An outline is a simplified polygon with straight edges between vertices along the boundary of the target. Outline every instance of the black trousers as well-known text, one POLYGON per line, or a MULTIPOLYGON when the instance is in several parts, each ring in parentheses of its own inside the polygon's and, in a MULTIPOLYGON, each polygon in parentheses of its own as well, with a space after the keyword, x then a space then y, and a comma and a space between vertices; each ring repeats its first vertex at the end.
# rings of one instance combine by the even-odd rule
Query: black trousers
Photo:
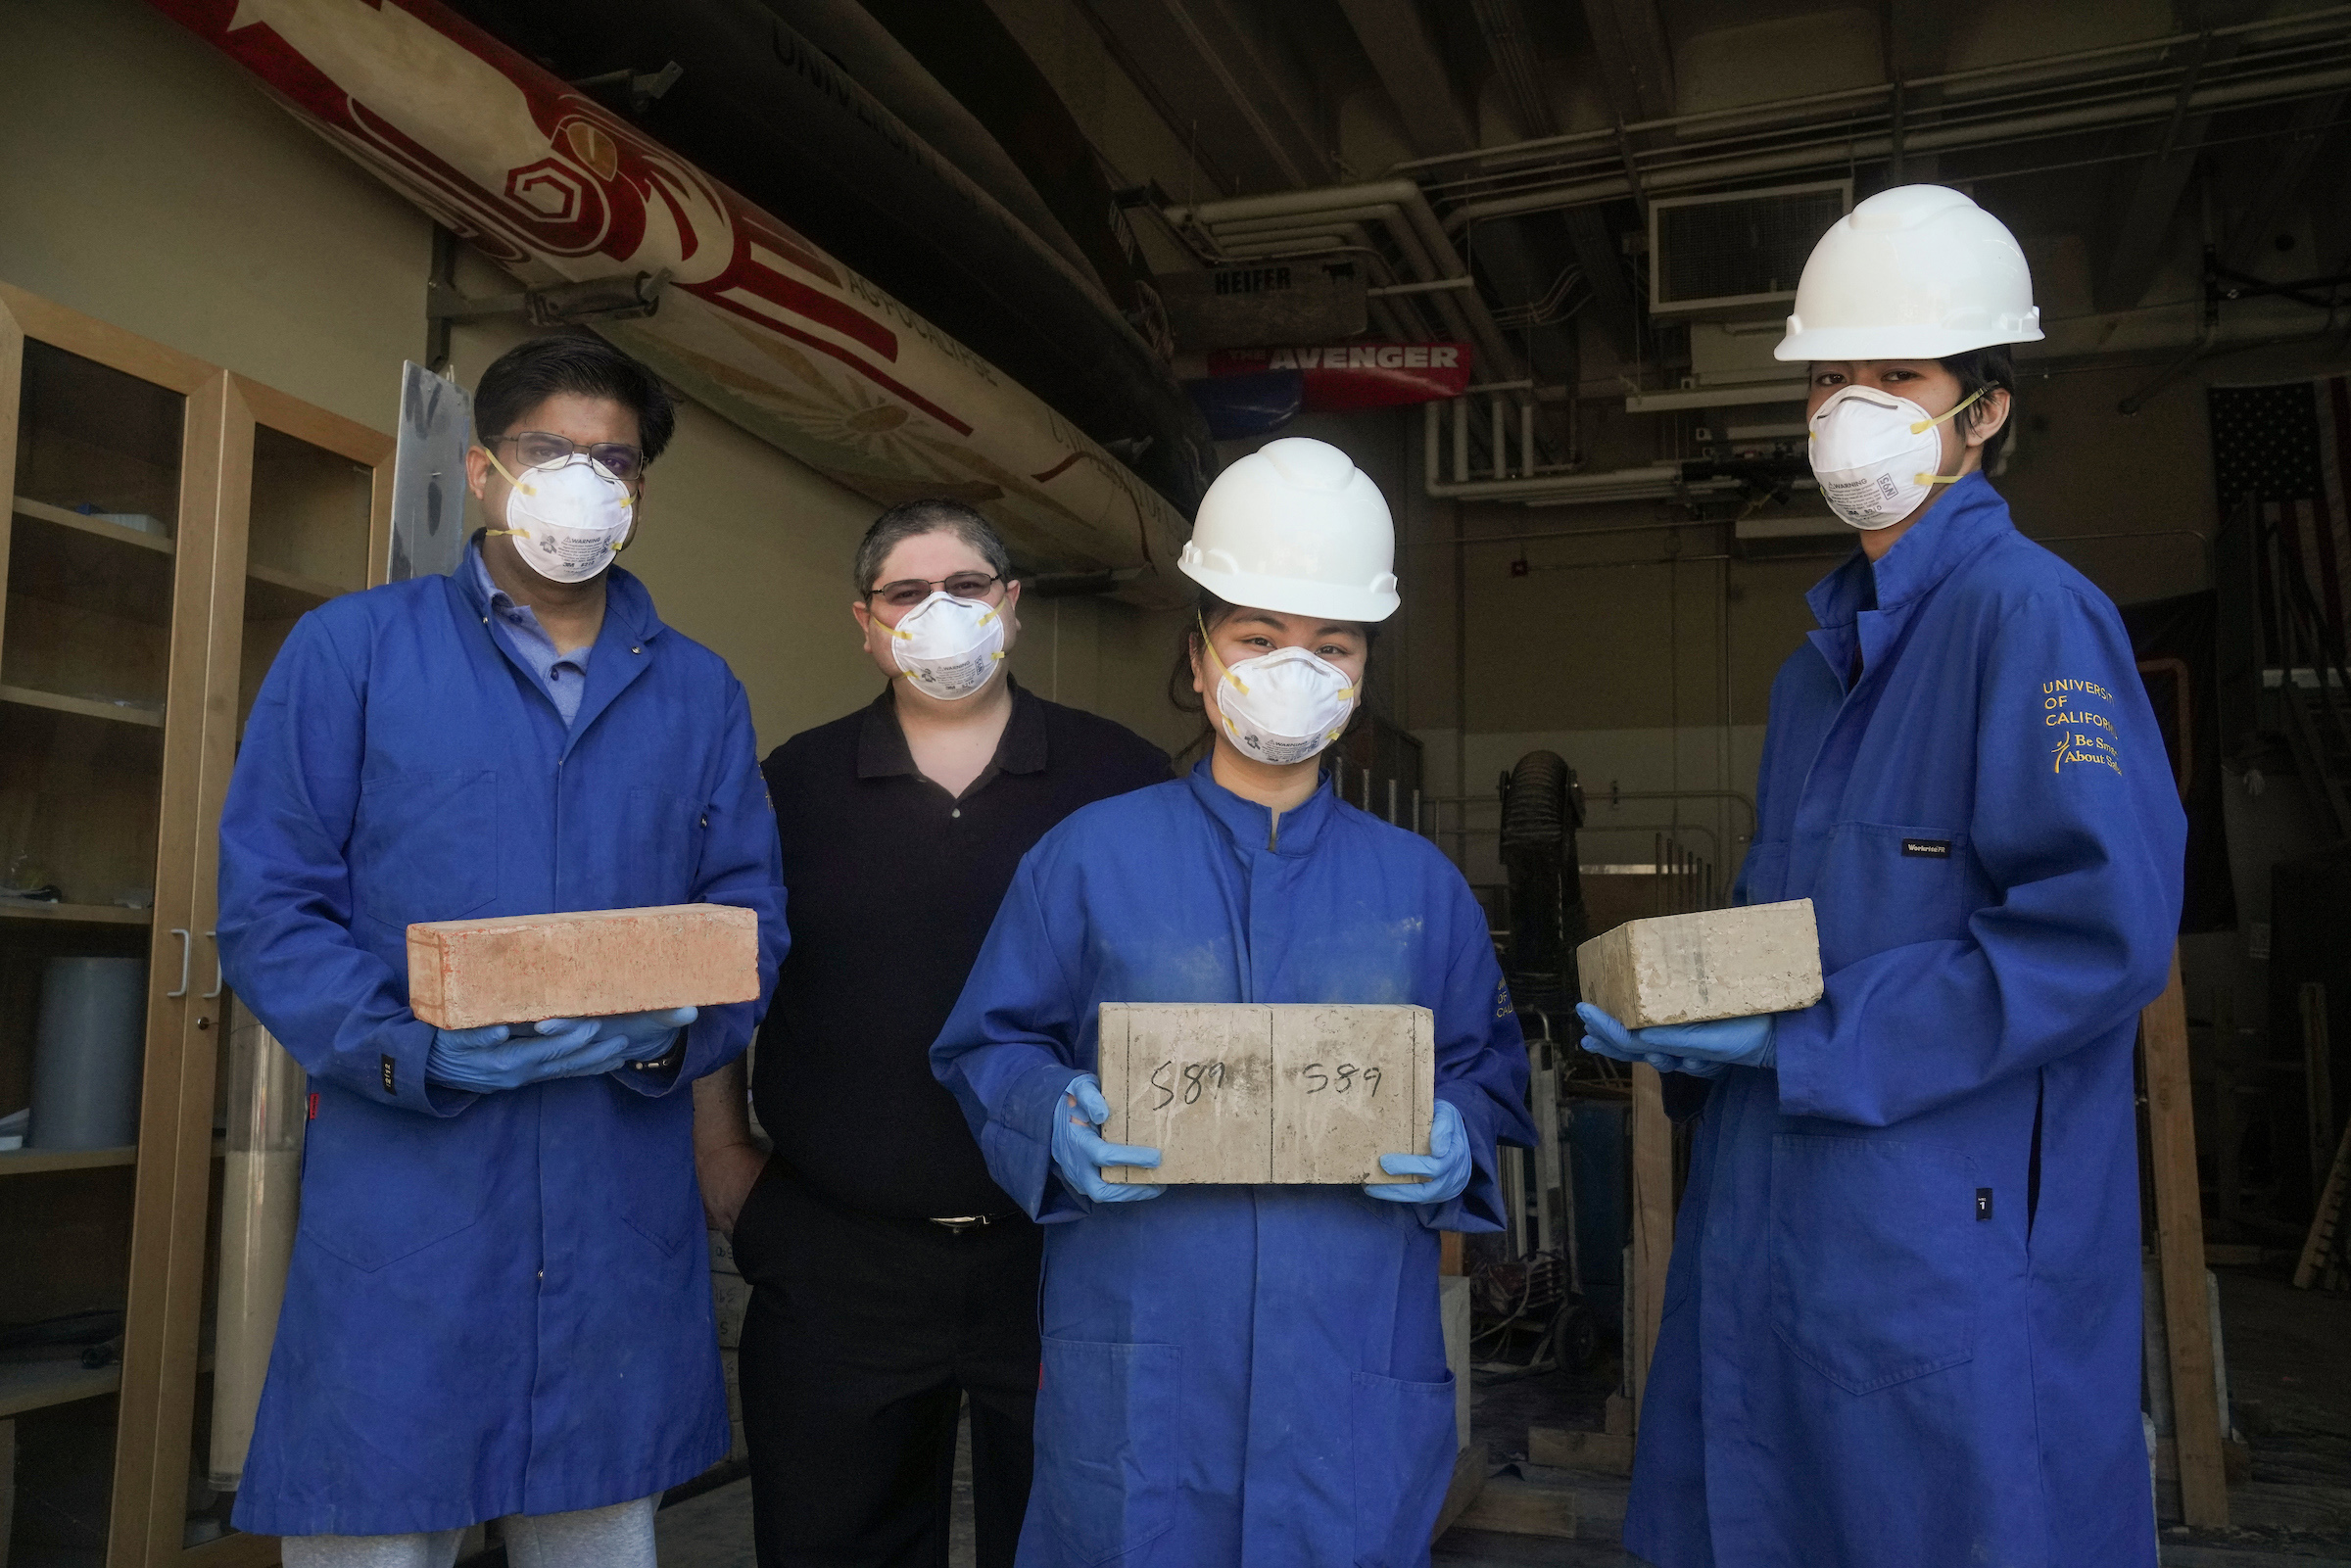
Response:
POLYGON ((946 1568, 959 1407, 968 1394, 979 1568, 1011 1568, 1032 1479, 1032 1427, 1040 1365, 1035 1313, 1042 1236, 1024 1215, 958 1232, 931 1223, 862 1214, 828 1204, 772 1160, 744 1206, 734 1236, 736 1259, 752 1292, 741 1337, 739 1371, 751 1476, 756 1552, 761 1568, 946 1568))

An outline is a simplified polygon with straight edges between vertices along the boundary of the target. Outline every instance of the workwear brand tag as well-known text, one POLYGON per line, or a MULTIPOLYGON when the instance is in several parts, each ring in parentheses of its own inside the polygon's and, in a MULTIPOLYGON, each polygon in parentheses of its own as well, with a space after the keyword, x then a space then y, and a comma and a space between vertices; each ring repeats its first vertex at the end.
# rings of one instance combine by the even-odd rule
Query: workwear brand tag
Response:
POLYGON ((397 1091, 395 1085, 395 1063, 393 1058, 384 1054, 381 1058, 381 1073, 384 1092, 388 1095, 395 1095, 397 1091))
POLYGON ((1948 859, 1951 849, 1950 840, 1918 838, 1905 838, 1902 842, 1902 854, 1906 857, 1948 859))
POLYGON ((1992 1216, 1992 1188, 1978 1188, 1975 1195, 1976 1218, 1980 1221, 1990 1220, 1992 1216))
POLYGON ((320 1094, 316 1091, 311 1091, 308 1096, 307 1120, 315 1120, 317 1117, 320 1094))

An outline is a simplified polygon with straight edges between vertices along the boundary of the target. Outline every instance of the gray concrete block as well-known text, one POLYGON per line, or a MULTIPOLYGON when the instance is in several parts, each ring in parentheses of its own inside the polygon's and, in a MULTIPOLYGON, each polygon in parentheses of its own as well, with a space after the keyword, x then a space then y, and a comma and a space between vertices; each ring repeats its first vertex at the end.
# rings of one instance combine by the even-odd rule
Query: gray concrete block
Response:
POLYGON ((1812 902, 1802 900, 1631 921, 1581 945, 1576 954, 1581 996, 1631 1028, 1685 1023, 1801 1009, 1819 1001, 1824 991, 1812 902))
POLYGON ((1426 1153, 1433 1109, 1433 1015, 1419 1007, 1369 1005, 1234 1004, 1103 1004, 1097 1068, 1112 1114, 1102 1132, 1109 1141, 1159 1148, 1163 1158, 1159 1168, 1105 1167, 1114 1182, 1354 1184, 1420 1179, 1390 1177, 1378 1168, 1381 1154, 1426 1153))

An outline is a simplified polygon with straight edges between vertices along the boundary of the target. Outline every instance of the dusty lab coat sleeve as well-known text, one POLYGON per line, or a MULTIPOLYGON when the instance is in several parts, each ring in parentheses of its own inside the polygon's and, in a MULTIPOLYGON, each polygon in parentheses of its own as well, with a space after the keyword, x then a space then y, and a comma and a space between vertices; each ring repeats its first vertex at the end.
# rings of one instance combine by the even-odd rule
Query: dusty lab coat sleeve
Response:
POLYGON ((750 909, 758 915, 758 997, 755 1001, 707 1007, 688 1028, 685 1053, 671 1065, 649 1071, 625 1067, 611 1074, 615 1081, 650 1098, 664 1095, 726 1065, 744 1052, 771 1001, 779 969, 790 943, 777 824, 756 756, 754 729, 742 684, 730 680, 725 737, 718 750, 717 782, 708 794, 693 901, 750 909))
POLYGON ((1533 1148, 1539 1137, 1525 1108, 1529 1068, 1523 1036, 1495 955, 1484 913, 1465 885, 1457 883, 1454 927, 1463 934, 1449 965, 1435 1022, 1435 1089, 1438 1098, 1452 1103, 1461 1112, 1475 1170, 1466 1189, 1445 1204, 1416 1206, 1425 1228, 1468 1232, 1500 1231, 1508 1219, 1499 1189, 1499 1142, 1533 1148))
POLYGON ((1040 1221, 1077 1218, 1091 1211, 1091 1204, 1065 1188, 1052 1164, 1052 1118, 1071 1080, 1081 1070, 1078 1044, 1083 1022, 1080 994, 1064 968, 1062 948, 1047 920, 1033 852, 1017 872, 956 1006, 931 1051, 934 1073, 959 1102, 993 1179, 1025 1212, 1040 1221))
POLYGON ((435 1031, 408 1008, 405 978, 354 941, 350 928, 355 914, 347 854, 359 802, 365 717, 364 661, 347 654, 315 612, 298 622, 266 677, 251 714, 222 813, 218 889, 218 938, 224 977, 245 1004, 312 1076, 385 1104, 434 1116, 454 1116, 474 1102, 475 1094, 425 1084, 425 1062, 435 1031))
POLYGON ((2163 989, 2181 912, 2184 820, 2170 766, 2118 615, 2067 590, 2049 590, 2016 606, 1991 635, 1980 694, 1972 849, 1991 885, 1991 897, 1968 921, 1964 937, 1895 945, 1828 974, 1823 1002, 1782 1018, 1776 1035, 1782 1112, 1885 1126, 1952 1102, 1993 1081, 2038 1069, 2114 1028, 2163 989))

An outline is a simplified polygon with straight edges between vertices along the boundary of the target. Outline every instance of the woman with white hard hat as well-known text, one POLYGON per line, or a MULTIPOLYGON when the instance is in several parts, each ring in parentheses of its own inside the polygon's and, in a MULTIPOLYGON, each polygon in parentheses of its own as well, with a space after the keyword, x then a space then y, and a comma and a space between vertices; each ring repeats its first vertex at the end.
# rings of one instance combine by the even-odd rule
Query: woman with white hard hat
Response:
POLYGON ((1866 199, 1818 241, 1777 355, 1808 363, 1812 466, 1831 506, 1859 532, 1859 550, 1807 595, 1819 624, 1775 679, 1758 786, 1759 825, 1733 896, 1738 904, 1812 901, 1826 995, 1801 1011, 1638 1030, 1585 1006, 1586 1048, 1666 1069, 1669 1107, 1698 1117, 1656 1350, 1647 1383, 1624 1544, 1660 1568, 2148 1564, 2156 1552, 2140 1415, 2139 1229, 2133 1053, 2137 1011, 2165 987, 2180 913, 2184 824, 2170 764, 2116 608, 2093 584, 2017 531, 1989 477, 2015 397, 2008 345, 2040 338, 2026 259, 2006 228, 1956 190, 1909 185, 1866 199))
MULTIPOLYGON (((1231 465, 1206 495, 1178 567, 1202 589, 1180 667, 1214 730, 1211 752, 1187 778, 1084 807, 1027 856, 932 1061, 963 1107, 998 1184, 1047 1228, 1033 1490, 1018 1556, 1023 1567, 1421 1564, 1457 1454, 1455 1404, 1437 1307, 1438 1230, 1498 1230, 1497 1138, 1530 1146, 1524 1048, 1480 908, 1458 872, 1428 841, 1338 801, 1319 759, 1355 714, 1376 627, 1397 609, 1391 518, 1376 487, 1334 447, 1285 438, 1231 465), (1132 1184, 1106 1179, 1105 1168, 1157 1166, 1160 1151, 1107 1143, 1096 1129, 1110 1116, 1096 1073, 1098 1014, 1103 1002, 1409 1004, 1433 1013, 1436 1099, 1425 1154, 1391 1152, 1366 1186, 1132 1184)), ((1329 1092, 1377 1093, 1369 1074, 1334 1060, 1329 1092)))

